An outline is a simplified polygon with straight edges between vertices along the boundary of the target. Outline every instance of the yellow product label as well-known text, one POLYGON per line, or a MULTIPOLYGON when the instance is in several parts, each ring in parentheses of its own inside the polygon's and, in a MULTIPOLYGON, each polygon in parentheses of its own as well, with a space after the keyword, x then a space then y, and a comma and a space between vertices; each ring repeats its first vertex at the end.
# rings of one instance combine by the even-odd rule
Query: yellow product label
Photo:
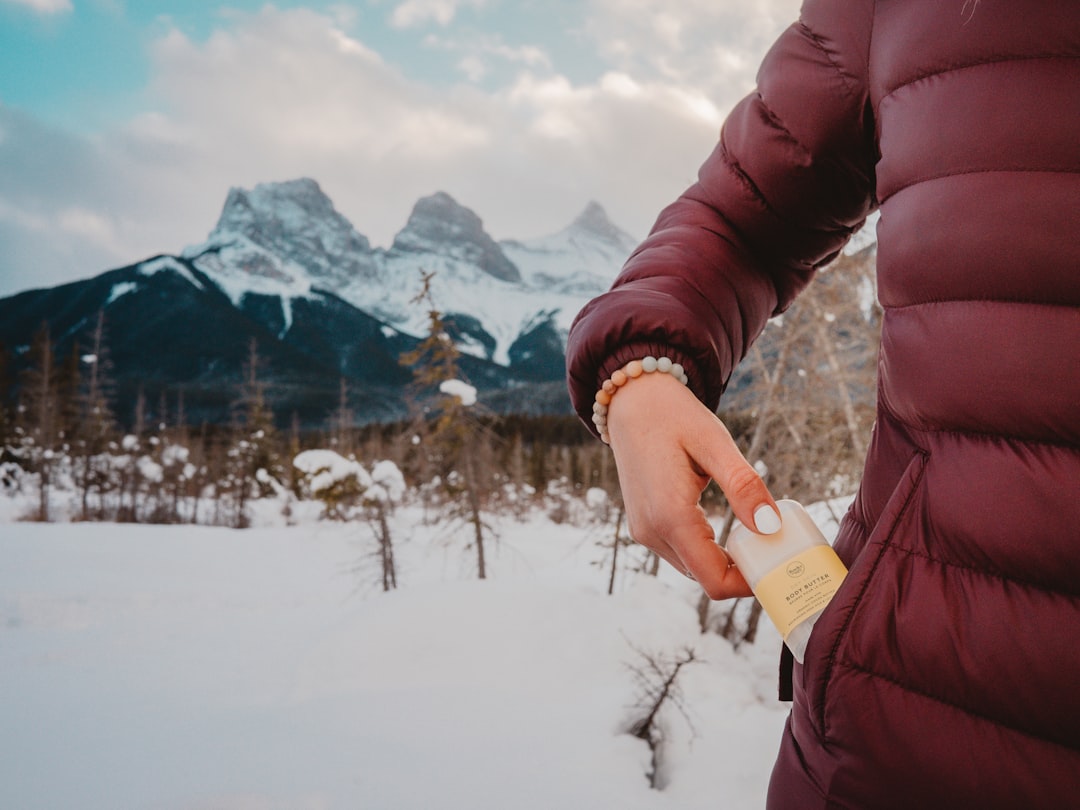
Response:
POLYGON ((754 590, 765 611, 785 639, 798 624, 816 613, 827 605, 845 577, 847 570, 831 547, 827 545, 818 545, 794 556, 762 577, 757 584, 754 590))

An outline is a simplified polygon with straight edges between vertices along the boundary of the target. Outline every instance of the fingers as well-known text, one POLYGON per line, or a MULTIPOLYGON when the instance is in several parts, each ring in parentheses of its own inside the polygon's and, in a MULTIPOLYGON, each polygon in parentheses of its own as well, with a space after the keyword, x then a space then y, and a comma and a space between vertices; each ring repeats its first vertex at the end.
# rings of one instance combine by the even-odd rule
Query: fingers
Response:
POLYGON ((701 468, 704 474, 712 478, 723 491, 737 518, 745 525, 762 534, 772 534, 780 529, 779 512, 772 496, 761 477, 745 458, 722 421, 709 413, 700 428, 688 434, 686 450, 701 468))
POLYGON ((724 550, 716 544, 711 526, 706 521, 703 528, 674 529, 669 542, 680 561, 712 599, 723 599, 742 596, 750 596, 752 592, 742 575, 724 550))
POLYGON ((722 599, 752 595, 751 589, 738 569, 725 551, 716 544, 712 529, 702 513, 700 525, 670 528, 668 537, 664 539, 653 537, 651 542, 643 542, 632 534, 639 543, 646 546, 678 571, 697 581, 711 599, 722 599))
POLYGON ((748 584, 715 541, 714 532, 698 502, 710 476, 718 482, 742 522, 763 531, 764 516, 772 516, 778 526, 773 500, 760 476, 745 460, 725 426, 687 388, 666 375, 647 375, 622 388, 609 407, 608 426, 632 537, 658 554, 678 571, 692 575, 713 599, 750 595, 748 584), (762 506, 765 510, 755 523, 754 512, 762 506))
POLYGON ((628 527, 633 538, 653 551, 678 571, 696 580, 711 599, 722 599, 751 595, 751 591, 746 581, 729 556, 715 541, 715 531, 695 497, 701 488, 691 485, 686 490, 691 493, 686 500, 680 503, 673 493, 652 508, 632 510, 628 507, 628 527))

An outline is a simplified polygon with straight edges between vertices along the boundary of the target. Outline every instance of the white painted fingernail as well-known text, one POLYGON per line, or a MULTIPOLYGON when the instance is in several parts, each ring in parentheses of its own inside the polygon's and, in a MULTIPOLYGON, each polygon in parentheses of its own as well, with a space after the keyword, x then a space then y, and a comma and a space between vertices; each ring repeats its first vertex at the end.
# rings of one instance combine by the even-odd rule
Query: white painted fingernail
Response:
POLYGON ((767 504, 763 504, 756 509, 754 513, 754 521, 757 533, 765 535, 773 534, 779 531, 781 527, 781 519, 775 510, 767 504))

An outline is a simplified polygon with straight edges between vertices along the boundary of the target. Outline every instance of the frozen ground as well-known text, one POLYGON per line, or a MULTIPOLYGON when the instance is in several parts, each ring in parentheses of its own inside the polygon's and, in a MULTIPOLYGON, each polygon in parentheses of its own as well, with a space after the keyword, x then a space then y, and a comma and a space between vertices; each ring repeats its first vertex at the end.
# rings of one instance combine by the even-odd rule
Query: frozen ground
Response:
POLYGON ((608 597, 606 569, 596 566, 612 528, 556 525, 540 514, 526 521, 500 520, 489 580, 477 581, 461 534, 448 538, 445 526, 427 525, 419 508, 401 508, 390 524, 400 554, 399 591, 385 594, 375 587, 372 532, 365 524, 268 525, 243 531, 185 526, 0 523, 0 808, 227 810, 586 808, 760 808, 787 707, 774 700, 779 637, 765 626, 757 644, 734 651, 724 639, 697 633, 695 585, 667 571, 658 579, 624 572, 608 597), (663 791, 648 787, 649 751, 627 731, 639 693, 630 667, 642 665, 641 651, 664 658, 688 648, 699 658, 680 675, 685 711, 664 714, 663 791))

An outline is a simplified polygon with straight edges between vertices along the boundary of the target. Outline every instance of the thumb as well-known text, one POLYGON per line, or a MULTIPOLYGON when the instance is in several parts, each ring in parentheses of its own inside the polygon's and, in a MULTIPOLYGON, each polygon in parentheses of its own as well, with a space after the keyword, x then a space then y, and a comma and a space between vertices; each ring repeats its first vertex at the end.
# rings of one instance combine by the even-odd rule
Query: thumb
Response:
POLYGON ((736 516, 744 525, 760 534, 773 534, 781 528, 781 518, 775 501, 761 477, 741 452, 727 428, 719 418, 709 412, 708 424, 703 425, 701 430, 693 431, 686 450, 707 475, 713 479, 724 493, 736 516))

